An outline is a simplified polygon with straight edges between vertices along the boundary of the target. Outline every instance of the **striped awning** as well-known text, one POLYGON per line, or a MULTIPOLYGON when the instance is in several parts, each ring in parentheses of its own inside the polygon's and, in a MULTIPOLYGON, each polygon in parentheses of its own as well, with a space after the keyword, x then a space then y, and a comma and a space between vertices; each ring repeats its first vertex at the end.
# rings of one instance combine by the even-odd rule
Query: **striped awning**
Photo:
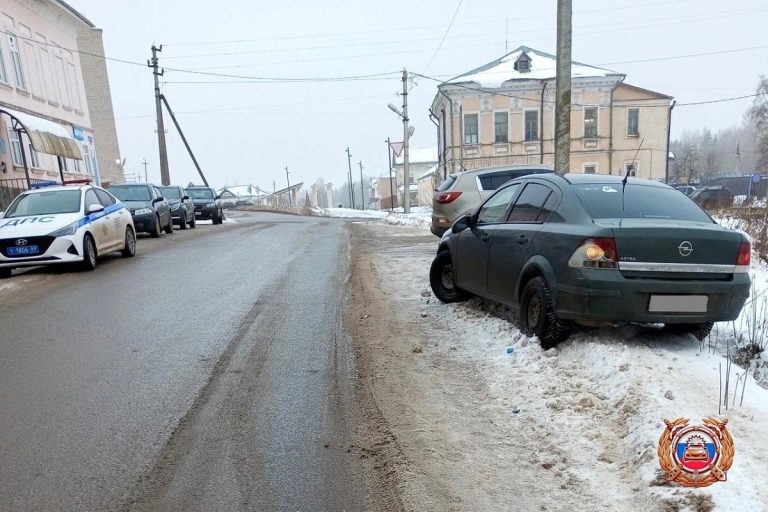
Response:
POLYGON ((22 127, 23 131, 28 135, 33 148, 38 152, 79 160, 84 159, 79 145, 69 131, 60 124, 32 115, 4 107, 0 107, 0 112, 8 115, 22 127))

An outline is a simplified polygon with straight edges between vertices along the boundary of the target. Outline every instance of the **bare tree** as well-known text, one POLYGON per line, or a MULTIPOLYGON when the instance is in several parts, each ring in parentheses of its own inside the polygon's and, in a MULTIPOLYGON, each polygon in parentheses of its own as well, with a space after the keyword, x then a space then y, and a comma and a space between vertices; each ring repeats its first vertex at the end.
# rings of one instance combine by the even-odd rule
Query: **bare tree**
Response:
POLYGON ((768 170, 768 78, 761 75, 756 91, 757 96, 753 99, 753 104, 748 113, 749 117, 755 128, 757 145, 758 158, 756 171, 764 171, 768 170))

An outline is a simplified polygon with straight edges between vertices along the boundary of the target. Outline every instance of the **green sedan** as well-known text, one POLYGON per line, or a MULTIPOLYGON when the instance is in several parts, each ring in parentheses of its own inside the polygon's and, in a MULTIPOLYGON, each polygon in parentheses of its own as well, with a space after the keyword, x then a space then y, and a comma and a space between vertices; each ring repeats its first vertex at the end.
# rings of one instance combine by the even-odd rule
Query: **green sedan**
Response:
POLYGON ((736 320, 749 294, 751 244, 745 235, 718 225, 691 199, 665 184, 643 179, 579 174, 526 176, 509 182, 501 187, 472 214, 460 217, 442 237, 430 270, 430 281, 434 294, 443 302, 457 302, 475 294, 507 305, 519 312, 520 326, 524 333, 537 336, 545 349, 567 338, 574 323, 591 326, 610 325, 627 322, 661 324, 674 333, 691 333, 700 340, 708 335, 714 322, 736 320))

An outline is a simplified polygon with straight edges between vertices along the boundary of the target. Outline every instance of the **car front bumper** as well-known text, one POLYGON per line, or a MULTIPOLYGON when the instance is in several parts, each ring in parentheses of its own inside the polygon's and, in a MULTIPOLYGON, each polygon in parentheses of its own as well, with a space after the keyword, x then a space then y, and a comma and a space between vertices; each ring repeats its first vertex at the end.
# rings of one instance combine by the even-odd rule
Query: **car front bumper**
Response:
POLYGON ((583 270, 578 272, 583 278, 569 283, 558 284, 556 296, 556 313, 558 317, 585 323, 599 322, 614 323, 634 322, 643 323, 699 323, 735 320, 749 296, 751 280, 747 273, 736 273, 728 280, 677 280, 624 278, 617 270, 583 270), (649 311, 651 295, 707 295, 706 311, 696 312, 649 311))
POLYGON ((153 214, 143 214, 141 215, 134 215, 133 220, 136 232, 147 232, 149 233, 154 232, 156 226, 157 220, 156 216, 153 214))
POLYGON ((78 262, 83 261, 83 257, 80 253, 78 247, 82 247, 82 234, 58 237, 53 240, 44 253, 32 256, 16 257, 5 256, 0 250, 0 267, 11 267, 38 266, 53 264, 78 262))

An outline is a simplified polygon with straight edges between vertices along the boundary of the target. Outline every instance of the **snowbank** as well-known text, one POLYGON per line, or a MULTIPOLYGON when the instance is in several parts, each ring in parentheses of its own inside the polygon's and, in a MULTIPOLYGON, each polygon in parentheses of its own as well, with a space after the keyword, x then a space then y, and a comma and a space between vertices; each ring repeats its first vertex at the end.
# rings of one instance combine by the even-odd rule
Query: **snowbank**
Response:
POLYGON ((387 210, 361 210, 345 208, 316 208, 312 210, 316 215, 343 218, 370 219, 384 220, 388 224, 417 228, 428 229, 431 223, 431 217, 432 209, 429 207, 412 207, 408 215, 404 214, 402 208, 395 208, 391 213, 387 210))

